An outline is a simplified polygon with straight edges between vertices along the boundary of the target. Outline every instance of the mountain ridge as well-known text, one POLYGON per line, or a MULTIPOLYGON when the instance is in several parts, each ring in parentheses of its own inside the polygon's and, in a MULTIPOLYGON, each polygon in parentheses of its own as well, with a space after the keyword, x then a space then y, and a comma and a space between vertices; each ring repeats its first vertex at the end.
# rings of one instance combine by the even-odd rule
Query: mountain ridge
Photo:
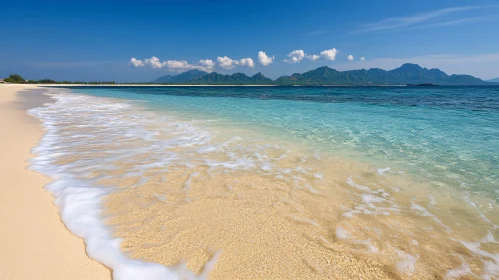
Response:
POLYGON ((208 72, 202 71, 197 69, 193 69, 179 74, 177 75, 166 75, 159 78, 153 81, 153 83, 183 83, 188 82, 194 79, 204 76, 208 74, 208 72))
POLYGON ((228 74, 225 75, 216 73, 217 72, 213 72, 206 75, 190 81, 189 83, 196 84, 235 84, 239 85, 250 84, 254 84, 265 85, 272 84, 274 81, 266 77, 260 72, 252 76, 248 76, 243 73, 235 73, 230 75, 228 74))
POLYGON ((191 70, 175 76, 163 76, 153 82, 160 80, 166 81, 158 83, 168 83, 173 84, 177 83, 190 84, 237 85, 270 85, 293 86, 299 85, 308 86, 335 85, 399 85, 422 84, 449 85, 484 85, 488 83, 478 78, 468 75, 449 75, 437 68, 428 69, 422 67, 417 64, 406 63, 399 67, 391 70, 385 70, 377 68, 355 70, 339 71, 328 66, 324 66, 302 73, 295 73, 291 75, 282 76, 274 80, 267 78, 260 72, 252 76, 249 76, 243 73, 225 74, 221 74, 214 72, 209 73, 198 70, 191 70))

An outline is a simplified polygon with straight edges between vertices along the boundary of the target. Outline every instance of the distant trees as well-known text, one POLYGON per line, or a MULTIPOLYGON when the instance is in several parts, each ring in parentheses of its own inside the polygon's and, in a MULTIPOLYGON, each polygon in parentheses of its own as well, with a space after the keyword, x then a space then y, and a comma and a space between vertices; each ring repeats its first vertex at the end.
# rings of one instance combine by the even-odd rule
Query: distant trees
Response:
POLYGON ((68 81, 66 80, 62 81, 58 81, 50 79, 42 79, 38 80, 29 80, 28 83, 33 84, 80 84, 100 85, 104 85, 115 84, 117 83, 113 81, 92 81, 88 82, 76 81, 68 81))
POLYGON ((54 84, 58 83, 54 80, 50 79, 42 79, 38 80, 29 80, 28 83, 41 84, 54 84))
POLYGON ((26 80, 21 76, 18 74, 12 74, 8 76, 10 77, 4 79, 4 82, 9 83, 19 83, 40 84, 83 84, 98 85, 102 85, 117 84, 116 82, 112 81, 92 81, 88 82, 74 81, 68 81, 66 80, 62 81, 58 81, 51 79, 30 80, 26 80))
POLYGON ((26 81, 23 77, 17 74, 10 74, 8 78, 4 79, 5 82, 10 83, 25 83, 26 81))

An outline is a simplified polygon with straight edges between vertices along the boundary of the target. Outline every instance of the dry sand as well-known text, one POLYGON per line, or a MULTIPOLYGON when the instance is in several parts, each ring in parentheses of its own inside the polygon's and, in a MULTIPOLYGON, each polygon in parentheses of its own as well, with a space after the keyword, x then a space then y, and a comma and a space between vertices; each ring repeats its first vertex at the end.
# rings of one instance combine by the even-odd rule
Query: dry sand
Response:
POLYGON ((37 87, 28 85, 0 85, 0 128, 2 132, 0 139, 0 176, 2 180, 0 188, 0 279, 49 279, 53 280, 62 279, 90 279, 95 280, 111 278, 111 273, 106 267, 92 260, 86 255, 83 241, 69 232, 59 218, 57 207, 53 205, 53 197, 42 188, 49 180, 41 175, 26 169, 28 164, 27 159, 31 157, 30 149, 37 144, 38 139, 44 134, 39 122, 27 114, 19 105, 19 98, 16 92, 24 89, 37 87))

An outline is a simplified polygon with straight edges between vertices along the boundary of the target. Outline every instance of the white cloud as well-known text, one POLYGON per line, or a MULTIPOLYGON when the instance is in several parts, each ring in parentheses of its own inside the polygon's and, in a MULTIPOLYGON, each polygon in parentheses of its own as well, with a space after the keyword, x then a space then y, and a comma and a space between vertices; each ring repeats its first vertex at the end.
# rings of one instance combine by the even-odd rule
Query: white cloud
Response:
POLYGON ((164 68, 166 64, 166 62, 161 63, 160 59, 154 56, 150 57, 152 58, 146 59, 144 60, 144 64, 152 68, 164 68))
MULTIPOLYGON (((171 69, 179 69, 183 70, 186 69, 190 69, 194 66, 192 65, 191 65, 186 61, 169 60, 162 63, 162 64, 159 62, 153 62, 156 63, 159 65, 165 65, 162 67, 165 67, 171 69)), ((161 68, 156 66, 152 68, 161 68)))
POLYGON ((163 68, 166 68, 174 72, 181 72, 195 69, 204 71, 208 72, 212 72, 215 64, 212 60, 207 59, 205 60, 201 60, 196 64, 191 64, 186 61, 169 60, 162 63, 163 68))
POLYGON ((230 70, 234 68, 239 65, 243 66, 247 66, 252 68, 254 67, 254 63, 253 59, 249 58, 245 58, 238 60, 234 60, 226 56, 222 57, 218 57, 217 60, 217 64, 218 66, 227 70, 230 70))
POLYGON ((129 62, 129 65, 133 67, 142 67, 144 66, 144 62, 142 60, 138 60, 134 58, 131 58, 129 62))
POLYGON ((334 48, 331 49, 322 51, 321 53, 320 51, 320 55, 323 59, 328 60, 334 61, 336 57, 337 53, 337 50, 334 48))
POLYGON ((140 60, 133 58, 129 59, 129 65, 133 67, 148 67, 152 68, 157 69, 165 68, 173 72, 179 72, 196 69, 208 72, 212 72, 215 66, 218 66, 227 70, 231 70, 237 66, 244 66, 252 68, 255 66, 254 60, 251 58, 245 58, 238 60, 234 60, 226 56, 222 57, 218 57, 216 63, 212 60, 208 59, 200 60, 196 63, 192 64, 184 60, 180 61, 176 60, 161 61, 158 57, 152 56, 151 58, 140 60))
POLYGON ((237 61, 233 60, 230 58, 226 56, 222 57, 218 57, 217 59, 217 65, 225 69, 229 70, 234 68, 237 63, 237 61))
POLYGON ((363 61, 366 59, 363 57, 361 57, 360 60, 363 61))
POLYGON ((264 52, 263 51, 259 51, 258 54, 258 59, 261 65, 266 66, 267 66, 273 63, 273 61, 275 58, 274 56, 270 57, 264 52))
POLYGON ((348 60, 353 61, 354 59, 355 58, 351 55, 348 55, 347 58, 348 60))
MULTIPOLYGON (((208 59, 204 59, 206 60, 200 60, 198 63, 199 65, 205 69, 209 69, 210 71, 207 72, 211 72, 212 68, 216 65, 215 64, 212 60, 208 59)), ((204 70, 206 71, 208 70, 204 70)))
POLYGON ((253 68, 254 66, 254 62, 252 58, 244 58, 240 60, 239 63, 242 66, 249 66, 247 67, 253 68))
POLYGON ((311 60, 315 61, 319 59, 321 57, 318 55, 312 54, 314 55, 310 55, 307 57, 311 60))
POLYGON ((290 52, 287 56, 290 58, 288 59, 283 60, 288 63, 297 63, 306 58, 313 61, 316 61, 320 59, 329 60, 333 61, 336 57, 338 51, 334 48, 331 49, 322 51, 319 55, 314 54, 308 55, 302 50, 297 50, 290 52))
POLYGON ((207 59, 205 60, 201 60, 196 64, 191 64, 186 61, 170 60, 161 62, 159 58, 153 56, 150 58, 142 60, 138 60, 134 58, 130 58, 129 65, 133 67, 148 67, 156 69, 166 68, 174 72, 178 72, 196 69, 205 71, 209 72, 213 71, 213 68, 215 64, 212 60, 207 59))
POLYGON ((305 52, 302 50, 295 50, 291 52, 287 55, 290 58, 288 59, 283 60, 288 63, 297 63, 301 61, 305 56, 305 52))

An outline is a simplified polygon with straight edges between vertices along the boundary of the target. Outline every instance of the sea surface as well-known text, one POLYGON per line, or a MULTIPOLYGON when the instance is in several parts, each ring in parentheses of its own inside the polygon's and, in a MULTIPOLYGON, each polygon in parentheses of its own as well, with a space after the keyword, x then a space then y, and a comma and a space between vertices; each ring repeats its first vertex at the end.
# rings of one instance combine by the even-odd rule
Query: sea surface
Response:
POLYGON ((117 279, 276 279, 499 279, 499 90, 498 86, 462 87, 143 87, 88 87, 46 88, 55 102, 28 111, 43 122, 47 132, 34 151, 37 155, 30 167, 55 179, 47 188, 57 196, 63 219, 70 230, 85 239, 89 255, 111 268, 117 279))

